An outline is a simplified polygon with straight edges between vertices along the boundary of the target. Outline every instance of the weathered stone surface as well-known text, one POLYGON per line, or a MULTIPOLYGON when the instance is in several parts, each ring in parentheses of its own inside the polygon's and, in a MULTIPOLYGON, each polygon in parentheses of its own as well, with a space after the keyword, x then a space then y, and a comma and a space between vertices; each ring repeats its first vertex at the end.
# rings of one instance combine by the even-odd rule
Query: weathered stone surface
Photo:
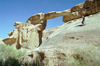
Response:
POLYGON ((6 38, 3 40, 5 44, 12 45, 14 44, 14 46, 16 46, 17 49, 21 48, 22 47, 27 49, 34 49, 37 48, 40 45, 41 42, 39 41, 42 40, 42 37, 39 36, 41 35, 41 32, 40 32, 42 29, 40 28, 41 26, 39 23, 38 25, 29 24, 29 23, 21 23, 21 22, 16 22, 16 23, 14 23, 14 25, 16 27, 16 29, 8 33, 9 36, 8 38, 6 38), (16 44, 16 45, 15 45, 16 44))
MULTIPOLYGON (((100 47, 100 20, 99 22, 100 13, 96 13, 98 14, 92 15, 85 17, 85 24, 86 25, 82 26, 82 23, 81 23, 83 19, 82 18, 70 21, 69 21, 61 26, 54 32, 48 37, 48 39, 43 42, 40 47, 37 48, 33 51, 31 53, 33 52, 33 54, 31 54, 34 57, 32 58, 31 59, 36 58, 34 58, 35 53, 39 54, 37 57, 40 57, 41 63, 42 61, 45 65, 46 66, 73 66, 73 64, 75 64, 77 60, 76 57, 80 57, 81 56, 83 57, 82 62, 84 61, 85 63, 85 65, 89 63, 85 62, 87 59, 86 57, 90 57, 88 59, 90 58, 91 59, 92 57, 92 63, 90 60, 90 64, 96 63, 94 62, 96 61, 97 63, 98 66, 99 62, 98 60, 97 62, 98 58, 97 60, 95 57, 99 57, 100 55, 99 51, 100 47), (93 54, 91 54, 90 50, 91 52, 93 49, 93 54), (41 56, 39 53, 43 53, 41 54, 45 56, 41 56), (75 55, 76 53, 76 56, 73 56, 75 55), (79 56, 77 56, 78 55, 79 53, 79 56), (91 56, 92 55, 94 56, 91 56)), ((25 57, 29 55, 30 55, 30 53, 29 54, 25 56, 25 57)), ((30 57, 32 56, 28 56, 30 57)))
POLYGON ((42 20, 43 21, 44 19, 44 21, 48 19, 52 19, 60 16, 63 16, 63 22, 65 22, 75 19, 81 18, 82 16, 86 16, 92 14, 96 14, 94 13, 100 12, 100 0, 88 0, 84 2, 75 6, 70 9, 64 11, 60 11, 56 12, 55 11, 44 14, 44 18, 42 19, 40 19, 40 15, 38 14, 32 16, 26 21, 29 22, 27 21, 32 21, 32 23, 35 23, 36 21, 36 23, 42 20))
POLYGON ((18 29, 16 29, 8 33, 9 37, 4 39, 3 40, 3 41, 5 44, 10 45, 15 44, 16 41, 18 36, 18 29))
POLYGON ((66 22, 70 20, 79 18, 83 16, 88 16, 86 15, 94 14, 98 12, 100 12, 100 0, 88 0, 84 2, 78 5, 77 5, 70 9, 70 10, 69 14, 64 16, 63 19, 64 22, 66 22))
POLYGON ((42 42, 47 39, 48 39, 49 34, 50 35, 60 27, 58 25, 58 27, 47 29, 43 31, 42 40, 42 42))
MULTIPOLYGON (((100 43, 100 23, 99 21, 100 13, 99 13, 95 15, 91 15, 90 14, 94 14, 100 11, 100 0, 87 0, 87 1, 73 7, 73 8, 60 12, 52 12, 44 14, 45 13, 41 13, 34 15, 27 20, 27 23, 22 23, 18 22, 13 25, 17 28, 15 30, 9 33, 9 37, 3 40, 6 44, 12 45, 14 44, 18 49, 22 47, 30 49, 36 49, 29 53, 24 57, 25 61, 26 63, 26 61, 30 63, 33 61, 35 61, 38 56, 39 60, 45 64, 45 66, 72 66, 75 64, 74 62, 81 59, 82 61, 85 60, 84 61, 88 60, 86 58, 88 56, 90 58, 91 51, 93 49, 94 49, 93 52, 94 52, 92 57, 91 58, 93 58, 91 64, 96 62, 94 60, 98 61, 99 60, 95 58, 98 58, 100 55, 100 51, 98 51, 98 46, 100 46, 99 41, 100 43), (46 25, 47 19, 52 19, 60 16, 63 16, 63 21, 68 23, 66 23, 61 26, 54 32, 49 36, 48 37, 44 35, 43 36, 46 37, 47 37, 43 43, 41 45, 42 40, 42 31, 45 29, 46 25), (90 54, 86 54, 86 57, 84 58, 83 55, 80 58, 80 54, 82 54, 82 53, 85 54, 85 50, 81 50, 84 52, 81 52, 80 50, 79 55, 74 56, 76 51, 76 53, 78 52, 77 49, 83 49, 87 48, 89 51, 86 50, 87 53, 90 53, 90 54), (81 23, 83 19, 80 17, 85 16, 85 24, 83 27, 82 23, 81 23), (90 16, 87 17, 87 15, 90 15, 90 16), (28 59, 29 59, 29 61, 25 60, 28 59), (77 56, 78 58, 76 58, 77 56), (80 59, 78 59, 79 57, 80 59), (79 18, 81 19, 78 19, 79 18), (73 21, 70 21, 71 20, 73 21), (69 64, 71 65, 68 65, 69 64)), ((52 32, 51 30, 50 33, 52 32)), ((84 64, 86 64, 85 62, 84 64)), ((91 59, 89 60, 90 61, 91 59)))
POLYGON ((31 52, 24 57, 24 62, 27 63, 33 63, 33 61, 36 62, 36 61, 40 61, 41 57, 38 52, 31 52), (34 54, 34 55, 33 56, 33 54, 34 54), (36 60, 36 58, 37 58, 37 59, 36 60))
POLYGON ((16 29, 8 33, 9 37, 3 40, 4 43, 9 45, 13 45, 14 43, 14 47, 15 45, 17 49, 20 49, 22 47, 29 49, 34 49, 38 47, 38 45, 39 47, 42 42, 42 31, 45 29, 47 20, 44 19, 44 13, 39 13, 41 14, 37 14, 35 18, 31 19, 30 17, 27 21, 27 23, 23 23, 19 22, 14 23, 14 25, 16 29), (37 19, 38 18, 40 19, 37 19))
POLYGON ((43 31, 45 29, 47 22, 47 20, 43 18, 46 18, 44 17, 44 13, 40 13, 38 14, 37 14, 31 17, 27 20, 27 24, 28 23, 35 25, 37 25, 37 24, 42 26, 40 26, 41 30, 39 31, 43 31))

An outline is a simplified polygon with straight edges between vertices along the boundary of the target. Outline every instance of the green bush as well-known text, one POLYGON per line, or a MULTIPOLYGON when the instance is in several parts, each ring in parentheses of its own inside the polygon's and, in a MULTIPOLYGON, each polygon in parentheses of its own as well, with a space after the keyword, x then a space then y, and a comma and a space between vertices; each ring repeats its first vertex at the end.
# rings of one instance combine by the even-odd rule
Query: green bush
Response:
POLYGON ((21 51, 23 50, 18 50, 14 48, 11 46, 4 44, 0 44, 0 59, 4 61, 10 57, 13 58, 20 60, 22 60, 22 58, 21 57, 26 54, 26 51, 25 50, 21 51))
POLYGON ((43 64, 42 64, 37 61, 36 64, 34 61, 33 64, 24 63, 23 65, 23 63, 18 61, 17 59, 9 57, 6 61, 0 61, 0 66, 30 66, 28 65, 33 66, 43 66, 43 64))
POLYGON ((2 66, 21 66, 21 63, 16 59, 9 57, 6 61, 2 63, 2 66))
MULTIPOLYGON (((30 64, 26 63, 22 63, 23 61, 22 57, 26 54, 26 50, 21 51, 23 50, 18 50, 14 48, 11 46, 4 44, 0 44, 0 66, 19 66, 24 65, 22 66, 27 66, 30 64)), ((37 60, 36 62, 33 62, 33 63, 29 65, 33 66, 43 66, 43 64, 38 62, 37 60)))

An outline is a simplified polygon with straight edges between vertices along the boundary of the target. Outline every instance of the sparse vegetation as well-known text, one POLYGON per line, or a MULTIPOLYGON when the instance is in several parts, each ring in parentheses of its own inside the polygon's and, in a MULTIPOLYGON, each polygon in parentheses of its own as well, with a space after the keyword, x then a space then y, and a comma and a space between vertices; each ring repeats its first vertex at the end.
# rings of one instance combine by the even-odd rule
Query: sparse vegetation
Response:
POLYGON ((10 57, 6 60, 5 61, 1 61, 0 66, 21 66, 22 64, 16 59, 10 57))
POLYGON ((98 46, 92 45, 84 46, 86 45, 76 48, 73 49, 73 53, 67 58, 67 61, 66 66, 100 66, 100 45, 98 46))
POLYGON ((24 63, 22 62, 23 60, 21 57, 26 54, 26 51, 24 49, 23 51, 19 50, 16 49, 11 46, 4 44, 0 44, 0 66, 29 66, 27 65, 36 66, 43 66, 43 64, 38 62, 38 61, 32 63, 34 64, 24 63))
POLYGON ((21 57, 26 54, 26 51, 24 49, 23 51, 19 50, 16 49, 11 46, 4 44, 0 44, 0 59, 4 61, 8 59, 9 57, 14 58, 18 60, 22 60, 21 57))
POLYGON ((34 61, 33 64, 24 63, 23 65, 23 63, 18 61, 17 59, 9 57, 4 63, 4 61, 0 61, 0 66, 43 66, 43 64, 38 62, 37 60, 36 63, 34 61))
MULTIPOLYGON (((94 44, 90 45, 84 45, 70 49, 73 51, 71 53, 66 56, 67 57, 66 60, 66 66, 100 66, 100 44, 94 44)), ((22 58, 21 57, 27 52, 23 51, 14 49, 12 46, 9 46, 4 44, 0 44, 0 66, 29 66, 27 65, 34 66, 43 66, 43 64, 38 61, 34 62, 31 64, 27 63, 23 63, 22 60, 22 58)))

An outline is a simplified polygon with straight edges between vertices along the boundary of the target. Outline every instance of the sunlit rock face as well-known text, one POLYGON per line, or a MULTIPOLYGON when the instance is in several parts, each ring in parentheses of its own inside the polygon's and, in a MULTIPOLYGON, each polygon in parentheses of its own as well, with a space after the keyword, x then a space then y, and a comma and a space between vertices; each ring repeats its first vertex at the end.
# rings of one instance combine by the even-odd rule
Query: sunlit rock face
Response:
MULTIPOLYGON (((97 63, 97 65, 96 66, 100 65, 100 62, 98 62, 100 54, 100 18, 100 0, 88 0, 84 2, 78 5, 77 5, 70 9, 64 11, 58 12, 51 12, 44 14, 45 13, 40 13, 32 16, 28 19, 26 23, 23 23, 17 22, 13 25, 17 28, 9 33, 9 37, 3 40, 4 42, 4 43, 15 46, 18 49, 22 48, 31 49, 33 50, 28 53, 23 57, 25 61, 29 63, 36 60, 38 56, 40 62, 41 62, 46 66, 72 66, 76 64, 75 61, 79 60, 78 63, 81 60, 82 62, 84 61, 83 65, 84 63, 86 66, 90 64, 92 64, 89 66, 92 66, 93 63, 97 63), (52 19, 60 16, 63 16, 63 21, 66 23, 54 30, 52 28, 49 32, 49 30, 42 31, 45 29, 46 25, 47 19, 52 19), (84 27, 82 24, 83 18, 80 17, 84 16, 84 27), (85 61, 87 60, 90 62, 89 64, 85 61), (42 44, 42 39, 43 41, 43 43, 42 44), (43 38, 42 38, 42 34, 43 36, 43 38), (94 50, 93 51, 93 52, 90 51, 94 50), (28 58, 29 60, 29 61, 27 60, 28 58), (98 11, 99 13, 97 13, 98 11), (41 33, 45 33, 43 34, 41 33), (87 58, 88 56, 88 60, 87 58), (91 56, 92 55, 94 56, 91 56)), ((77 66, 79 65, 75 65, 77 66)), ((80 64, 79 66, 81 66, 80 64)), ((95 66, 94 64, 93 66, 95 66)), ((81 62, 80 63, 81 65, 81 62)))
POLYGON ((50 35, 60 27, 58 25, 58 27, 47 29, 43 31, 42 38, 42 42, 48 39, 49 34, 50 35))
POLYGON ((40 30, 39 26, 35 26, 31 24, 27 23, 16 22, 15 24, 14 22, 14 27, 15 25, 16 29, 8 33, 9 35, 10 36, 2 41, 6 42, 4 43, 10 45, 17 44, 15 45, 17 49, 20 49, 21 47, 29 49, 33 49, 39 46, 39 34, 38 30, 40 30))
POLYGON ((42 31, 45 29, 46 25, 46 21, 48 21, 44 19, 44 14, 40 13, 39 15, 38 13, 40 21, 35 21, 34 23, 34 20, 32 20, 28 19, 27 22, 28 23, 15 22, 14 25, 16 29, 8 33, 9 37, 4 39, 3 41, 5 44, 12 45, 18 49, 23 48, 21 47, 28 49, 34 49, 38 47, 38 45, 39 47, 42 42, 42 31))
MULTIPOLYGON (((68 15, 63 16, 63 21, 66 22, 73 19, 81 18, 82 16, 86 16, 92 14, 99 12, 100 12, 100 0, 88 0, 82 3, 77 5, 70 9, 68 15)), ((66 11, 67 11, 67 10, 66 9, 66 11)))
POLYGON ((18 22, 13 25, 17 28, 15 30, 10 32, 9 35, 10 37, 3 40, 4 42, 5 43, 11 45, 15 43, 16 43, 16 48, 21 48, 22 46, 28 48, 32 47, 31 48, 32 50, 33 45, 36 49, 36 47, 40 46, 40 43, 41 45, 43 39, 42 38, 42 32, 45 28, 46 27, 47 19, 51 19, 61 16, 63 16, 63 21, 66 22, 70 21, 71 20, 81 18, 82 16, 86 16, 92 14, 94 14, 100 11, 100 0, 88 0, 84 2, 73 7, 73 8, 63 11, 56 12, 54 11, 55 12, 50 12, 45 14, 43 13, 39 13, 34 15, 27 19, 26 23, 22 23, 18 22))
MULTIPOLYGON (((27 21, 28 22, 29 21, 33 21, 31 22, 35 24, 38 23, 40 21, 44 21, 45 23, 45 20, 50 19, 57 18, 55 17, 63 16, 63 20, 62 18, 63 22, 65 22, 75 19, 81 18, 82 16, 86 16, 92 14, 96 14, 94 13, 100 12, 100 0, 88 0, 75 6, 70 9, 62 11, 57 11, 59 12, 54 11, 47 13, 43 15, 40 15, 43 16, 43 19, 40 19, 40 16, 39 14, 34 15, 30 17, 27 21)), ((44 25, 45 25, 45 24, 44 23, 44 25)))
POLYGON ((97 66, 98 64, 99 66, 99 61, 97 60, 100 60, 99 58, 95 58, 100 56, 100 42, 99 44, 100 40, 100 20, 99 22, 100 13, 95 14, 91 15, 85 17, 85 24, 83 27, 81 21, 82 23, 83 18, 81 18, 69 21, 62 25, 57 28, 57 30, 56 30, 50 35, 48 37, 39 47, 35 49, 28 53, 27 54, 25 57, 25 59, 27 62, 26 57, 33 61, 37 60, 36 59, 37 56, 41 62, 44 63, 45 66, 72 66, 76 64, 76 66, 79 66, 76 63, 77 60, 82 60, 79 62, 77 63, 81 63, 81 61, 87 65, 89 64, 88 62, 90 62, 90 66, 91 64, 92 66, 95 62, 97 66), (88 61, 87 63, 86 60, 88 60, 88 61), (91 58, 92 62, 90 60, 91 58))
POLYGON ((14 27, 15 25, 16 29, 8 33, 9 37, 3 40, 5 44, 11 45, 15 44, 13 45, 16 46, 17 49, 20 49, 22 47, 28 49, 33 49, 37 47, 41 44, 42 40, 42 34, 43 28, 42 30, 42 25, 40 24, 35 25, 27 23, 16 22, 15 24, 14 22, 14 27))

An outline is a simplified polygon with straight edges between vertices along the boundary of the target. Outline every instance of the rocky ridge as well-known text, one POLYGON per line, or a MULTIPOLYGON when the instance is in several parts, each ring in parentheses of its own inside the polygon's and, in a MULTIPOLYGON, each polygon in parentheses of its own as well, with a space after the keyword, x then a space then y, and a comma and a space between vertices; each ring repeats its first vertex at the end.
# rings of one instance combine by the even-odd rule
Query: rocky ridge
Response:
MULTIPOLYGON (((100 0, 86 0, 86 1, 75 6, 70 9, 69 9, 62 11, 55 12, 55 11, 44 14, 44 19, 43 20, 51 19, 61 16, 63 16, 63 22, 65 22, 75 19, 81 18, 82 16, 91 15, 89 14, 94 14, 100 11, 100 0)), ((38 18, 40 18, 40 16, 41 15, 37 14, 32 16, 27 20, 27 22, 30 21, 33 23, 41 21, 42 20, 38 18)))
POLYGON ((66 22, 70 21, 71 20, 81 18, 82 16, 86 16, 92 14, 94 14, 100 11, 100 0, 88 0, 84 2, 75 6, 70 9, 64 11, 58 12, 50 12, 45 14, 43 13, 36 14, 30 17, 26 22, 27 23, 23 23, 19 22, 14 23, 14 25, 16 28, 16 29, 12 31, 8 34, 10 36, 7 38, 3 39, 3 41, 5 44, 12 45, 18 49, 23 48, 21 47, 28 49, 34 49, 40 46, 42 42, 42 33, 46 26, 47 20, 47 19, 51 19, 61 16, 63 16, 63 21, 66 22), (29 34, 31 35, 28 35, 29 34), (33 45, 34 44, 36 45, 33 45), (35 48, 32 48, 33 47, 35 48))
MULTIPOLYGON (((29 57, 31 56, 29 55, 33 56, 31 60, 35 59, 37 57, 41 57, 38 59, 42 59, 41 62, 42 62, 46 65, 51 66, 60 66, 58 65, 64 66, 68 66, 66 65, 70 64, 70 66, 74 66, 75 62, 77 61, 74 57, 73 55, 76 53, 76 55, 81 55, 83 53, 82 59, 83 58, 85 59, 81 60, 85 62, 85 64, 89 64, 83 60, 86 60, 86 57, 90 57, 93 58, 90 60, 94 61, 90 64, 93 65, 95 64, 91 64, 93 63, 97 60, 95 57, 99 57, 100 53, 98 46, 99 48, 100 46, 100 42, 99 44, 100 36, 100 20, 99 22, 100 13, 98 13, 93 15, 87 16, 85 18, 85 24, 86 25, 82 26, 82 23, 81 23, 83 19, 82 18, 70 21, 69 21, 66 23, 62 25, 47 38, 49 39, 47 39, 42 43, 40 47, 37 48, 32 51, 31 50, 29 54, 25 56, 25 59, 29 57), (91 51, 93 50, 93 55, 94 57, 91 57, 91 51), (85 55, 83 54, 87 54, 88 55, 85 55), (79 51, 77 50, 78 48, 79 50, 79 51), (82 49, 84 50, 81 50, 82 49)), ((99 63, 99 61, 97 61, 98 65, 99 63)), ((98 60, 100 60, 100 58, 98 58, 98 60)), ((91 61, 87 61, 90 62, 91 62, 91 61)))

